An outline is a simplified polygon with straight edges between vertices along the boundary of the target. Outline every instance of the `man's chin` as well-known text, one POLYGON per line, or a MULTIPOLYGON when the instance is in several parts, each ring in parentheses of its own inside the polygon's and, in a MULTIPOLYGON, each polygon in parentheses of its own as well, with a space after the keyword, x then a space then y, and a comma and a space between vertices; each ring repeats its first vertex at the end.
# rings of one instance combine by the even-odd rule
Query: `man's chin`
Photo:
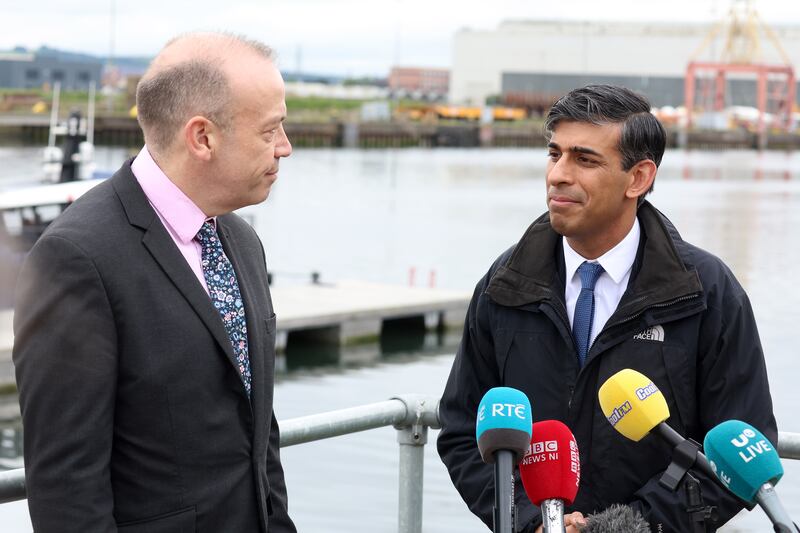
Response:
POLYGON ((568 236, 569 231, 567 223, 563 216, 550 212, 550 224, 554 231, 560 235, 564 236, 568 236))

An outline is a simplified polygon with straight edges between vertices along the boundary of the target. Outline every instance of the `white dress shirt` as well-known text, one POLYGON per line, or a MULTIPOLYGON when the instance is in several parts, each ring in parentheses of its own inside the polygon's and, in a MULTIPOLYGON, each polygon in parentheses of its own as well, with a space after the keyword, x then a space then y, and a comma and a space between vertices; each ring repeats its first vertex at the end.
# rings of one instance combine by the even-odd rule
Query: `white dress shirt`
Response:
POLYGON ((577 272, 578 267, 585 261, 600 263, 604 270, 597 280, 594 290, 595 302, 595 308, 590 339, 590 348, 599 333, 616 309, 628 285, 633 264, 637 253, 641 232, 639 223, 637 218, 628 234, 613 248, 595 260, 587 260, 570 247, 566 238, 562 237, 566 272, 565 298, 569 321, 572 328, 577 299, 581 290, 581 280, 577 272))

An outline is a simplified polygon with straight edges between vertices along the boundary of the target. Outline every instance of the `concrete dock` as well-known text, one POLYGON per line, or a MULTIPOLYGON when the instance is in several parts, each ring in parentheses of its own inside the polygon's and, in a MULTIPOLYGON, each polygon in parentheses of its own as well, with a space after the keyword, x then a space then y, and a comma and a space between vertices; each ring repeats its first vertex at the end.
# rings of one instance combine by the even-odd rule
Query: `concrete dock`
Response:
POLYGON ((272 295, 277 317, 277 349, 280 353, 285 349, 289 334, 318 330, 321 338, 328 338, 333 344, 346 345, 377 340, 386 321, 414 317, 424 318, 426 329, 455 328, 462 327, 471 294, 467 292, 398 286, 356 281, 343 281, 333 284, 321 284, 271 288, 272 295))
MULTIPOLYGON (((471 292, 389 285, 359 281, 340 281, 335 283, 313 284, 270 288, 277 317, 276 349, 283 355, 291 337, 298 336, 326 345, 341 346, 377 343, 386 324, 396 320, 415 319, 428 330, 441 330, 462 327, 471 292)), ((11 360, 13 311, 0 311, 0 386, 15 382, 11 360)))

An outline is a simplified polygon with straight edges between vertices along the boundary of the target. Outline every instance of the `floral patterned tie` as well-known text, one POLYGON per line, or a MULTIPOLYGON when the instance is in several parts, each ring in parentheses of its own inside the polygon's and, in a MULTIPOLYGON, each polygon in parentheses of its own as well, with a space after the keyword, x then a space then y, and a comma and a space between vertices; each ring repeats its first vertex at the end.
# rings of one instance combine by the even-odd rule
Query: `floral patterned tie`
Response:
POLYGON ((212 302, 219 313, 232 344, 234 354, 245 389, 249 398, 251 391, 251 371, 248 351, 247 330, 244 306, 234 270, 231 263, 225 255, 220 241, 212 221, 208 220, 203 225, 197 235, 197 239, 201 246, 201 260, 202 268, 212 302))

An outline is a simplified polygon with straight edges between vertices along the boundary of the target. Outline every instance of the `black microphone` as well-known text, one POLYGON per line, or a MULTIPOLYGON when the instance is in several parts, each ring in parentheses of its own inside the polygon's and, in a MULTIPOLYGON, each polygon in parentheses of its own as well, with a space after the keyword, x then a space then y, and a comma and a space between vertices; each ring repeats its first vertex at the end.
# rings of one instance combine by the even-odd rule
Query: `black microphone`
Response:
POLYGON ((586 519, 586 525, 579 529, 583 533, 652 533, 648 523, 639 512, 625 505, 614 504, 600 513, 589 515, 586 519))

